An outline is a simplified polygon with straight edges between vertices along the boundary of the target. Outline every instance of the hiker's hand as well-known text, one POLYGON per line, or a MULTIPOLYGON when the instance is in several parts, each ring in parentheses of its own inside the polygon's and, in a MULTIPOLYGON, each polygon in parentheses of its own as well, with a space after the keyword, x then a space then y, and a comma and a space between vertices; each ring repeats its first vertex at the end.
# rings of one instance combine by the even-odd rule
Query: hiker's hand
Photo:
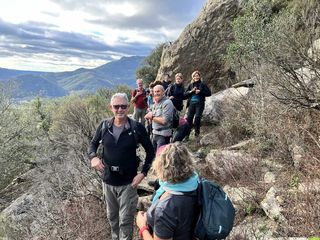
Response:
POLYGON ((191 92, 195 92, 197 89, 195 86, 191 91, 191 92))
POLYGON ((141 211, 139 211, 137 215, 136 222, 137 225, 139 229, 142 228, 142 227, 147 225, 147 220, 145 212, 141 211))
POLYGON ((174 96, 170 96, 169 99, 174 99, 174 96))
POLYGON ((152 112, 148 112, 144 117, 146 119, 150 119, 151 121, 153 116, 152 112))
POLYGON ((140 183, 143 179, 145 177, 143 173, 138 173, 134 178, 132 182, 131 186, 135 188, 139 185, 137 184, 141 184, 140 183))
POLYGON ((99 171, 103 171, 104 170, 104 166, 100 158, 96 157, 95 157, 91 159, 91 167, 94 168, 99 171))
POLYGON ((195 90, 196 95, 197 94, 201 91, 197 89, 198 90, 195 90))

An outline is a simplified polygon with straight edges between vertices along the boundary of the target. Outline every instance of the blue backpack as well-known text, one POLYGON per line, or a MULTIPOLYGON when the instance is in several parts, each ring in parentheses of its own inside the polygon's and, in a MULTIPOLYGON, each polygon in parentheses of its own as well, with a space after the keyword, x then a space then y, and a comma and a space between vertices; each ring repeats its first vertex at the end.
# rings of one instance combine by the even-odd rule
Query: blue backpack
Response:
POLYGON ((223 191, 221 187, 216 184, 205 179, 201 179, 199 184, 198 191, 198 202, 200 206, 200 210, 198 218, 195 226, 194 235, 195 238, 201 240, 206 240, 223 239, 227 237, 232 229, 234 221, 235 215, 235 210, 232 203, 225 192, 223 191))

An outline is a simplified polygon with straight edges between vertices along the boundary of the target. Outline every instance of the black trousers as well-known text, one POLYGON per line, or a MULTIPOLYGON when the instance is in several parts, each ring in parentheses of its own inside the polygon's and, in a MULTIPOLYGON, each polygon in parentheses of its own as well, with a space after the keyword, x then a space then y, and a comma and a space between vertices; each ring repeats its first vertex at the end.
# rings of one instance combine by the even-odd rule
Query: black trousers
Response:
POLYGON ((171 136, 166 137, 164 136, 153 134, 152 141, 153 146, 156 152, 157 150, 160 146, 165 145, 171 142, 170 141, 171 136))
POLYGON ((190 103, 187 114, 187 121, 189 125, 192 129, 193 126, 195 130, 195 134, 197 137, 200 133, 200 128, 201 120, 204 109, 204 103, 198 102, 200 103, 190 103))
POLYGON ((187 136, 191 133, 190 132, 191 129, 188 123, 186 122, 185 124, 178 127, 175 132, 173 137, 172 142, 181 141, 187 136))

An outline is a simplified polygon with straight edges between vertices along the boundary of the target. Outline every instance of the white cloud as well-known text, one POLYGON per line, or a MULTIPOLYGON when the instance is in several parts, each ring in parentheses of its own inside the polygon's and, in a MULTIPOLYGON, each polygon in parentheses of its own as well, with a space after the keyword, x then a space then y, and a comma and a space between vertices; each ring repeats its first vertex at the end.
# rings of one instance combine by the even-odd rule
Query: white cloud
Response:
POLYGON ((138 12, 137 10, 137 6, 135 6, 131 3, 125 2, 121 3, 117 3, 119 4, 112 3, 107 6, 106 4, 105 6, 105 10, 111 15, 115 15, 117 16, 122 15, 126 17, 129 17, 134 15, 138 12))
POLYGON ((73 70, 79 67, 96 67, 113 59, 117 59, 122 56, 137 55, 147 55, 157 44, 167 41, 174 41, 182 31, 184 26, 191 22, 199 12, 205 0, 164 0, 160 1, 142 0, 129 1, 125 0, 93 0, 89 1, 79 0, 31 0, 27 1, 15 0, 0 0, 0 67, 31 70, 49 70, 54 71, 73 70))
POLYGON ((0 0, 0 15, 2 19, 9 22, 18 24, 29 21, 49 22, 53 19, 50 16, 46 16, 42 11, 46 11, 50 10, 52 12, 58 12, 62 9, 59 6, 47 0, 34 0, 30 1, 12 0, 8 1, 4 0, 0 0))

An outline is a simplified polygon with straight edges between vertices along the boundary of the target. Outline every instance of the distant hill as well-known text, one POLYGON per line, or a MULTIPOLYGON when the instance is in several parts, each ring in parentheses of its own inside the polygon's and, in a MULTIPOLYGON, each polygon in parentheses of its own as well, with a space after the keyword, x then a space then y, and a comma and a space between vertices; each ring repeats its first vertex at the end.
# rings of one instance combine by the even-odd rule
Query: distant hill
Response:
POLYGON ((0 82, 10 83, 14 82, 16 89, 14 92, 14 97, 17 98, 33 97, 38 95, 50 97, 57 97, 67 95, 71 92, 77 91, 86 92, 94 92, 100 88, 112 88, 118 85, 127 85, 131 87, 135 87, 135 72, 145 58, 137 55, 132 57, 124 57, 119 60, 113 61, 93 69, 80 68, 74 71, 58 72, 53 73, 51 72, 23 71, 0 68, 0 82))
POLYGON ((40 76, 33 75, 29 74, 25 74, 27 75, 22 75, 12 79, 9 81, 14 83, 15 88, 13 96, 16 98, 28 98, 30 97, 40 95, 38 96, 55 97, 59 97, 64 96, 68 94, 68 91, 67 91, 58 85, 54 82, 52 82, 40 76))
POLYGON ((0 81, 5 81, 18 76, 21 75, 30 74, 35 75, 39 75, 43 73, 44 72, 32 71, 15 70, 3 68, 0 67, 0 81))

